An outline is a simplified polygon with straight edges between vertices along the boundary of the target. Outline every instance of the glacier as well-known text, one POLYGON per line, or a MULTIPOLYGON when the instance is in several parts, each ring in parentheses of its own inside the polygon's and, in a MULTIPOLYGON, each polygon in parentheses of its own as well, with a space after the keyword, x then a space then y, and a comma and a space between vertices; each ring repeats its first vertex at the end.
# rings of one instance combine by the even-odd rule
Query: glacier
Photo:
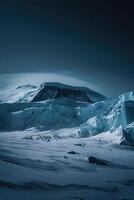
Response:
POLYGON ((0 131, 13 130, 24 130, 33 127, 37 128, 39 130, 46 130, 53 129, 66 128, 80 126, 81 120, 78 115, 79 109, 84 106, 100 100, 105 99, 106 98, 102 95, 87 88, 83 87, 78 87, 61 84, 61 83, 50 82, 48 83, 44 83, 38 87, 31 85, 26 85, 18 87, 13 91, 9 92, 5 95, 1 95, 0 114, 0 131))
MULTIPOLYGON (((124 102, 120 96, 119 98, 115 99, 114 99, 111 101, 106 102, 106 105, 105 102, 101 102, 102 104, 102 109, 98 110, 98 105, 95 105, 94 116, 90 117, 89 118, 86 122, 81 125, 81 132, 80 130, 81 135, 87 135, 91 136, 104 132, 108 131, 112 132, 114 131, 120 126, 123 128, 121 129, 125 129, 126 125, 126 117, 125 113, 124 102)), ((99 103, 100 105, 100 102, 99 103)))
POLYGON ((134 121, 134 92, 130 92, 124 93, 114 98, 106 98, 102 95, 91 90, 87 88, 81 87, 70 86, 59 83, 52 82, 44 83, 39 87, 31 85, 26 85, 18 87, 13 91, 7 92, 6 95, 0 95, 0 131, 20 131, 29 129, 33 127, 40 131, 55 130, 64 128, 68 128, 79 127, 78 133, 79 137, 89 137, 94 136, 100 134, 104 132, 109 132, 109 134, 115 132, 120 135, 121 140, 121 144, 125 144, 134 145, 133 129, 132 125, 134 121))
POLYGON ((133 92, 129 92, 123 94, 116 98, 110 99, 100 102, 95 103, 90 106, 87 106, 87 108, 82 108, 82 118, 83 116, 85 121, 86 120, 87 121, 82 124, 81 123, 79 135, 82 137, 82 136, 87 137, 96 135, 105 132, 109 131, 109 134, 115 132, 115 130, 117 134, 120 134, 124 141, 123 143, 121 138, 121 144, 128 144, 133 145, 134 140, 133 139, 132 134, 133 136, 132 129, 133 131, 132 126, 130 129, 128 123, 129 125, 130 121, 133 125, 134 117, 134 101, 134 94, 133 92), (129 137, 129 142, 124 142, 128 140, 128 135, 130 135, 130 131, 131 129, 131 137, 129 137))

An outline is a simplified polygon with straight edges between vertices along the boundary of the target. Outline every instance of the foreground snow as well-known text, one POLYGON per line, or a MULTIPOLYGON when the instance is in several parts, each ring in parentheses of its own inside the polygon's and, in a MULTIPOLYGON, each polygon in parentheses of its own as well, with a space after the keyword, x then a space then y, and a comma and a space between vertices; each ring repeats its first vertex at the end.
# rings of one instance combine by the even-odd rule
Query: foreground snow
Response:
POLYGON ((133 199, 134 183, 134 164, 133 147, 123 146, 119 145, 120 137, 119 131, 111 133, 107 132, 88 138, 78 138, 78 128, 72 128, 70 129, 64 129, 52 131, 38 132, 34 129, 17 132, 5 132, 0 133, 0 196, 2 200, 16 199, 23 200, 42 200, 46 199, 53 200, 79 199, 84 200, 105 200, 103 199, 114 200, 133 199), (92 156, 109 161, 110 165, 106 166, 93 164, 88 161, 89 156, 92 156))

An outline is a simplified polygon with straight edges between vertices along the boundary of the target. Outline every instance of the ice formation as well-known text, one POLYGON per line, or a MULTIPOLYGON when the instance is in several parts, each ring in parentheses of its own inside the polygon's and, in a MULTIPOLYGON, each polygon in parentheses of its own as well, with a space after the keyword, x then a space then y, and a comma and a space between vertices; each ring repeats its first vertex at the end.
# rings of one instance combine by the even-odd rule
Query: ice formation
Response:
POLYGON ((25 130, 33 127, 39 130, 55 130, 65 128, 80 127, 79 133, 79 137, 87 137, 96 135, 105 132, 109 132, 109 134, 115 131, 122 136, 121 143, 124 144, 134 145, 134 92, 129 92, 125 93, 115 98, 107 99, 102 95, 95 92, 87 88, 70 86, 58 83, 46 83, 39 87, 29 85, 23 86, 16 88, 16 90, 6 94, 6 95, 0 96, 1 101, 0 108, 0 130, 3 131, 9 130, 7 131, 25 130))

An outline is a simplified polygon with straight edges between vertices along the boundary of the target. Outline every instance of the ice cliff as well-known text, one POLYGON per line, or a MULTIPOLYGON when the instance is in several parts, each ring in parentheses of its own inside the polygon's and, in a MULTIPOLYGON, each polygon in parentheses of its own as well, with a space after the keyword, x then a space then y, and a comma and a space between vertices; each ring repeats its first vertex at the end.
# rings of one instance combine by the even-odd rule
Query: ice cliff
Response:
POLYGON ((116 131, 118 135, 120 133, 122 137, 121 144, 129 144, 133 145, 134 143, 134 130, 133 126, 134 116, 134 94, 133 92, 129 92, 123 94, 116 98, 110 99, 100 102, 98 102, 89 106, 82 108, 81 109, 81 118, 86 122, 83 122, 80 126, 80 130, 79 135, 82 137, 87 137, 96 135, 105 132, 109 131, 109 134, 116 131))

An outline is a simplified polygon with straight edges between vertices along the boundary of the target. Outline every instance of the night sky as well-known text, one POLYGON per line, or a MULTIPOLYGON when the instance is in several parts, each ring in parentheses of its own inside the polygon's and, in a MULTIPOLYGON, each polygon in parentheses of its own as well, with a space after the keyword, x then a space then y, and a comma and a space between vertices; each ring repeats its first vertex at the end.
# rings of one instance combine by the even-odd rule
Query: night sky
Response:
POLYGON ((27 72, 50 73, 56 73, 74 77, 93 84, 102 88, 105 94, 111 95, 115 95, 126 91, 133 90, 134 80, 134 11, 133 0, 122 1, 106 0, 50 0, 0 0, 0 69, 1 77, 3 73, 23 73, 27 72))

